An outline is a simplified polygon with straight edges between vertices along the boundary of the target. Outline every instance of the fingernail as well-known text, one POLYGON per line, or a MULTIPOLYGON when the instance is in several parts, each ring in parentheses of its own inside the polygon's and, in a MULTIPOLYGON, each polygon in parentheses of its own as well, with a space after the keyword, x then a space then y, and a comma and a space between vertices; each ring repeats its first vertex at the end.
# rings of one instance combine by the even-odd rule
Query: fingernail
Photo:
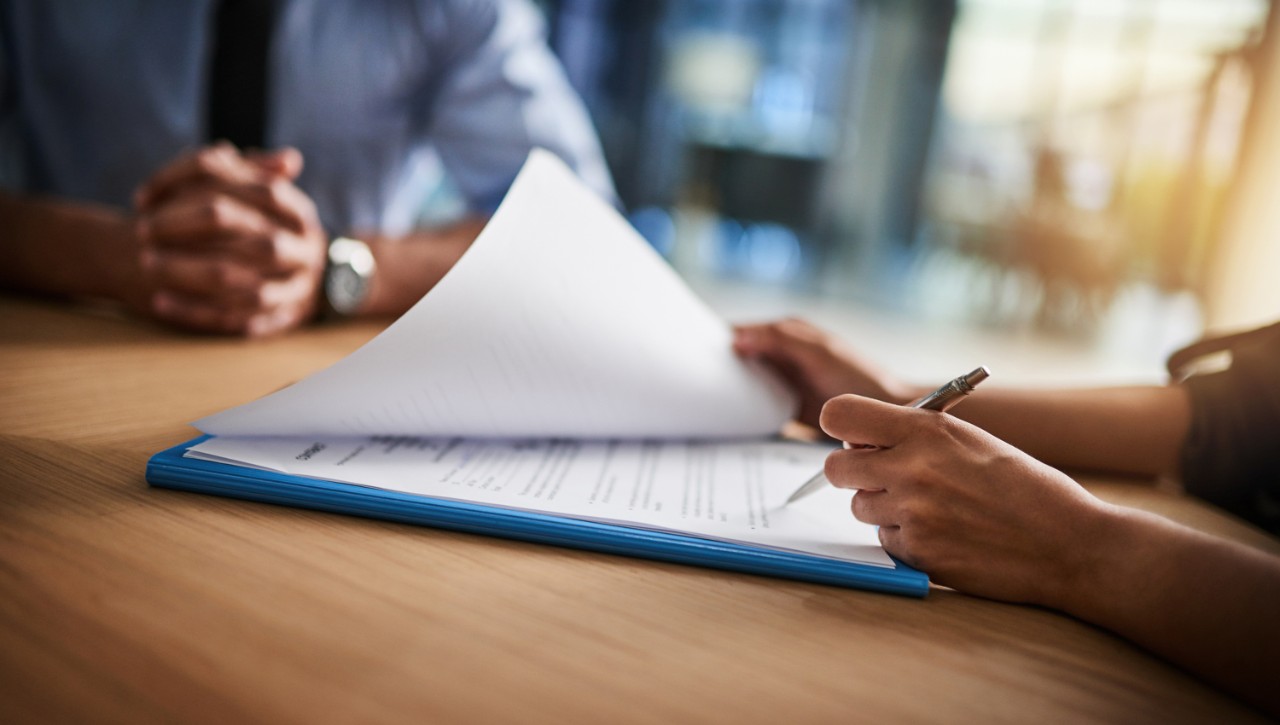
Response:
POLYGON ((153 271, 158 265, 158 255, 154 250, 148 249, 144 249, 140 255, 140 262, 143 268, 148 271, 153 271))

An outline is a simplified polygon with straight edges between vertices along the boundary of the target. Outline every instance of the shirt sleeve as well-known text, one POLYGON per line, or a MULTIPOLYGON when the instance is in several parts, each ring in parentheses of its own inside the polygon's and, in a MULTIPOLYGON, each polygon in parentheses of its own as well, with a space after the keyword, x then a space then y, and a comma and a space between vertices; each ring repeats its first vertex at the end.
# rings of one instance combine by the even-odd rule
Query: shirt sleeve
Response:
POLYGON ((429 100, 431 107, 428 133, 453 181, 472 207, 489 212, 497 206, 529 153, 536 146, 558 154, 590 187, 615 204, 615 193, 599 143, 584 106, 571 87, 559 63, 546 44, 544 23, 538 10, 525 0, 471 0, 445 4, 444 21, 429 34, 432 55, 438 59, 439 73, 429 100))
POLYGON ((1182 455, 1182 476, 1187 491, 1273 532, 1280 533, 1280 326, 1276 326, 1233 346, 1231 368, 1221 372, 1192 377, 1184 383, 1190 395, 1192 410, 1191 428, 1182 455))

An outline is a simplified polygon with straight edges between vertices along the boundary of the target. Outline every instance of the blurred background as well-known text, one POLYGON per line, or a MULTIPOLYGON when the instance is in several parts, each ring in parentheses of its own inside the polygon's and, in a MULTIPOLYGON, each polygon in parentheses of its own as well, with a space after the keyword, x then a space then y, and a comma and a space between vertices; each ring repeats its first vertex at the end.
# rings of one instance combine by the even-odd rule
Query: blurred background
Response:
POLYGON ((1036 350, 1069 351, 1088 365, 1121 373, 1156 369, 1164 355, 1209 327, 1238 327, 1280 316, 1275 277, 1280 265, 1273 172, 1280 160, 1269 130, 1280 126, 1280 66, 1275 53, 1276 17, 1265 0, 542 0, 553 45, 596 121, 624 207, 636 228, 707 296, 746 302, 730 308, 756 316, 795 312, 921 330, 1002 341, 1033 340, 1036 350))

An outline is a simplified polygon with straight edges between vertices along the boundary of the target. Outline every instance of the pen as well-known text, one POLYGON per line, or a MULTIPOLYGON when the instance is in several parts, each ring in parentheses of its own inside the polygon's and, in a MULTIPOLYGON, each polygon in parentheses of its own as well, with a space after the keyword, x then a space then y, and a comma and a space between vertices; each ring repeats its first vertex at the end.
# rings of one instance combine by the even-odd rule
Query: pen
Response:
MULTIPOLYGON (((977 385, 990 376, 990 370, 983 365, 969 373, 953 379, 933 392, 909 404, 908 407, 945 412, 965 398, 977 385)), ((800 487, 786 500, 786 505, 805 497, 820 489, 828 482, 823 472, 819 472, 800 487)))

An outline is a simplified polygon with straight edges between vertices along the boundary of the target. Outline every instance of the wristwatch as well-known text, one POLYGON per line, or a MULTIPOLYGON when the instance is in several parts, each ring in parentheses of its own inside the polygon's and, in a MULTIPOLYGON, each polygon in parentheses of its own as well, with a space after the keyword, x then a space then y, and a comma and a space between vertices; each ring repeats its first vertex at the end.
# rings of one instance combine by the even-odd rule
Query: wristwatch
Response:
POLYGON ((342 317, 352 317, 368 297, 376 270, 375 260, 369 246, 363 241, 346 237, 337 237, 330 242, 323 282, 323 295, 327 316, 342 317))

